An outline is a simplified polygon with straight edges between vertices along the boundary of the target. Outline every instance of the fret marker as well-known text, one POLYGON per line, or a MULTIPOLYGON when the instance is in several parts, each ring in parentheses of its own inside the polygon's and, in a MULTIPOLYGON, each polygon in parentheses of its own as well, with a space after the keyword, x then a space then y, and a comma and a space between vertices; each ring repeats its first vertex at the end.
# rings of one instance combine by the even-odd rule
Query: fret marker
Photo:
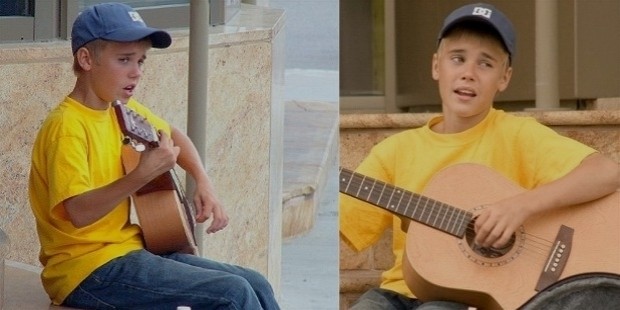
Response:
POLYGON ((366 186, 365 185, 364 190, 368 190, 368 187, 366 186))

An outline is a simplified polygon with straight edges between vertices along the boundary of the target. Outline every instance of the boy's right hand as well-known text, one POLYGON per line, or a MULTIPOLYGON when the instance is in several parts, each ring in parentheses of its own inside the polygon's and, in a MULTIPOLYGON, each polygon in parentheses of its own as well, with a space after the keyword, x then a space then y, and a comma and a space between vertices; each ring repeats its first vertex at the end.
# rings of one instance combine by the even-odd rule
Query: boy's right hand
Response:
POLYGON ((179 146, 174 146, 173 140, 160 130, 159 134, 160 136, 159 147, 147 150, 141 153, 140 160, 136 170, 139 170, 149 181, 175 167, 180 150, 179 146))

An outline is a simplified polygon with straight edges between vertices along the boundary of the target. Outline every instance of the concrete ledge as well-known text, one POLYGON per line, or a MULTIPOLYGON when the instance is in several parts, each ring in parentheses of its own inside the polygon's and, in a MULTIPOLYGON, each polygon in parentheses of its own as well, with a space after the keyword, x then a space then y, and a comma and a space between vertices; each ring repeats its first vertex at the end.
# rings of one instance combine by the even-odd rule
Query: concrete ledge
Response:
MULTIPOLYGON (((438 115, 438 113, 400 113, 396 114, 342 114, 340 118, 340 129, 404 129, 424 126, 429 119, 438 115)), ((580 126, 603 125, 620 125, 620 110, 612 110, 608 111, 543 111, 521 112, 510 112, 510 114, 521 116, 529 116, 548 126, 580 126)))

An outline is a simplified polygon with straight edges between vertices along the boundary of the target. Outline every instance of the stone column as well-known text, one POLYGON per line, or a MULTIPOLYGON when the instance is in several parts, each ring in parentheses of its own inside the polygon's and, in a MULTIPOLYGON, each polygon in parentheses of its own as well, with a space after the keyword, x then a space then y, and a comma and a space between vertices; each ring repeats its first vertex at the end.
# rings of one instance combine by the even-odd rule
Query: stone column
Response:
POLYGON ((554 110, 560 108, 559 81, 559 43, 558 8, 558 4, 557 0, 536 0, 535 3, 535 35, 535 61, 536 65, 535 70, 536 81, 535 90, 536 88, 535 100, 536 110, 554 110))

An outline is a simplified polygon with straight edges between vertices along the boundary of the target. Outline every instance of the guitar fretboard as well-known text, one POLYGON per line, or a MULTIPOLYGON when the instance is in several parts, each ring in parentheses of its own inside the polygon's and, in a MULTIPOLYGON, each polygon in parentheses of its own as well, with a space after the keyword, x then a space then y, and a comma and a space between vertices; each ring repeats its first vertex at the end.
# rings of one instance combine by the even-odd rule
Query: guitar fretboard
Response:
POLYGON ((400 215, 442 231, 451 235, 461 238, 465 235, 467 228, 473 217, 471 213, 438 201, 386 183, 376 179, 368 177, 345 168, 340 167, 340 192, 382 208, 393 213, 400 215))

